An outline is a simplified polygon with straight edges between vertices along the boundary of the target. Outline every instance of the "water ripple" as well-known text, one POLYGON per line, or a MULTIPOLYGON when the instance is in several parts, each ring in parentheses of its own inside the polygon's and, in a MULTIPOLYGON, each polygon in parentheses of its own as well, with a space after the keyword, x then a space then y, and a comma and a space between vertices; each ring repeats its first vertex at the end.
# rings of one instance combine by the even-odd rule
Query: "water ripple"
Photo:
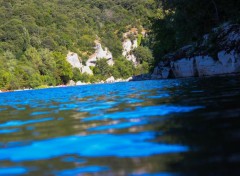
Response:
POLYGON ((143 157, 150 156, 156 154, 173 153, 184 152, 188 151, 188 147, 180 145, 174 144, 155 143, 148 141, 154 139, 156 134, 152 132, 142 132, 144 133, 126 134, 122 135, 100 134, 95 134, 84 136, 70 136, 34 142, 30 145, 23 146, 19 147, 0 149, 0 160, 23 161, 37 160, 48 159, 64 155, 77 154, 80 156, 91 157, 106 157, 110 156, 123 157, 143 157))

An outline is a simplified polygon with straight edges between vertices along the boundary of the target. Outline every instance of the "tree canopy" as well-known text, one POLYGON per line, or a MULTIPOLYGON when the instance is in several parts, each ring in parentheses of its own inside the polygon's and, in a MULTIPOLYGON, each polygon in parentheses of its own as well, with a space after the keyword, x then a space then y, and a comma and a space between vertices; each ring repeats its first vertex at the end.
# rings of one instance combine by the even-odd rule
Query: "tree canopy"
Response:
POLYGON ((85 0, 23 0, 19 1, 9 0, 0 0, 0 17, 1 21, 0 28, 0 89, 15 89, 27 87, 36 87, 42 84, 47 85, 66 84, 70 79, 79 77, 79 73, 72 69, 66 61, 65 57, 68 51, 72 51, 78 53, 85 61, 88 56, 94 52, 94 40, 100 38, 103 45, 108 47, 113 54, 115 58, 121 57, 122 49, 121 41, 123 32, 126 32, 130 27, 149 26, 150 22, 148 17, 153 16, 154 1, 150 0, 97 0, 93 1, 85 0))
POLYGON ((65 59, 68 51, 76 52, 85 62, 87 57, 94 52, 94 40, 100 39, 103 46, 108 47, 113 54, 115 61, 115 66, 109 68, 100 61, 94 71, 96 75, 121 77, 125 77, 146 72, 166 54, 172 52, 186 44, 196 41, 203 35, 208 32, 213 28, 225 22, 240 23, 240 1, 232 0, 164 0, 96 0, 92 1, 86 0, 23 0, 19 1, 9 0, 0 0, 0 17, 1 21, 0 28, 0 89, 15 89, 27 87, 33 88, 42 85, 50 85, 65 84, 71 79, 77 80, 94 81, 96 78, 83 74, 79 74, 76 69, 72 69, 65 59), (143 38, 138 35, 138 45, 141 45, 133 52, 137 56, 138 62, 142 64, 136 68, 129 62, 121 57, 122 51, 122 34, 133 27, 138 28, 142 26, 147 29, 149 38, 143 38))

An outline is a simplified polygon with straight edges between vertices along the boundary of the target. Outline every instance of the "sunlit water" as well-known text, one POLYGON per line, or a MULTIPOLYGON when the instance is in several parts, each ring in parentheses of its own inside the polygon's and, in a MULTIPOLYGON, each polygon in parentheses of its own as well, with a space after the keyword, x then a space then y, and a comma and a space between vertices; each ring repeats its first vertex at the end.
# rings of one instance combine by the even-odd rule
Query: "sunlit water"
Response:
POLYGON ((208 175, 240 175, 240 130, 239 126, 240 110, 240 79, 236 77, 188 79, 136 82, 58 88, 6 93, 0 93, 0 175, 71 175, 136 176, 208 175))

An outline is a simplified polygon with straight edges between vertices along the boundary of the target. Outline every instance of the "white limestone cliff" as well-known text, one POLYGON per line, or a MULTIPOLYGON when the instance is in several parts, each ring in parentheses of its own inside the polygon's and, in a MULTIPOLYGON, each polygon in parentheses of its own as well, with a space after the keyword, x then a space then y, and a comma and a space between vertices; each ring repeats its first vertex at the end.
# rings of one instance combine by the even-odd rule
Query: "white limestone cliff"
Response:
POLYGON ((139 63, 137 63, 137 59, 134 55, 133 53, 132 55, 133 50, 138 47, 137 43, 137 39, 136 39, 133 41, 131 41, 131 40, 127 38, 127 39, 124 40, 122 44, 123 48, 123 50, 122 54, 127 60, 132 61, 135 66, 139 63))
POLYGON ((73 68, 78 68, 81 73, 86 73, 90 75, 93 75, 93 73, 91 69, 89 68, 91 67, 85 66, 81 63, 81 59, 79 57, 77 53, 70 52, 68 53, 66 58, 69 63, 70 63, 73 68))
POLYGON ((85 73, 89 75, 93 75, 93 71, 91 70, 89 66, 83 66, 81 69, 81 73, 85 73))
MULTIPOLYGON (((159 63, 157 67, 155 68, 153 73, 151 77, 153 79, 180 78, 185 77, 197 77, 221 75, 232 74, 240 74, 240 25, 230 25, 226 25, 213 30, 215 34, 217 42, 215 45, 215 49, 219 49, 215 57, 209 54, 204 50, 196 51, 203 54, 194 55, 189 57, 185 57, 192 52, 192 47, 188 46, 181 49, 175 53, 169 55, 169 59, 166 60, 159 63)), ((204 36, 202 44, 199 46, 205 46, 202 48, 207 48, 210 38, 208 34, 204 36)))
POLYGON ((108 65, 113 66, 111 65, 115 65, 114 64, 112 53, 107 49, 109 48, 105 48, 103 51, 101 44, 102 43, 96 42, 95 51, 95 53, 89 57, 89 58, 86 63, 86 66, 94 66, 96 65, 96 61, 100 59, 104 59, 103 58, 107 59, 107 61, 108 65))
POLYGON ((72 66, 72 67, 81 69, 82 67, 82 63, 81 63, 77 53, 69 52, 67 55, 67 60, 72 66))
POLYGON ((176 61, 173 61, 172 64, 163 66, 159 66, 155 68, 153 73, 152 76, 153 79, 165 79, 171 77, 179 78, 186 77, 193 77, 200 76, 198 77, 209 76, 222 75, 229 74, 240 73, 240 54, 235 52, 234 50, 229 53, 225 51, 219 51, 217 60, 213 58, 210 56, 198 56, 187 59, 188 58, 183 58, 176 61))

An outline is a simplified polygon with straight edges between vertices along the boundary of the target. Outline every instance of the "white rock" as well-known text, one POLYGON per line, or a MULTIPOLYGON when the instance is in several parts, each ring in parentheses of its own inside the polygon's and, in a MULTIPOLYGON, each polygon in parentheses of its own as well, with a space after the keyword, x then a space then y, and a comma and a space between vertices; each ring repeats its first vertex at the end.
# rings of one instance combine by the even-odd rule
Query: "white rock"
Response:
POLYGON ((81 64, 77 53, 69 52, 67 56, 67 61, 73 66, 71 67, 79 68, 79 70, 82 66, 82 64, 81 64))
POLYGON ((222 64, 228 71, 232 71, 232 69, 234 70, 238 68, 240 65, 239 66, 240 62, 240 56, 238 55, 233 51, 229 52, 231 53, 227 53, 224 51, 222 51, 218 53, 218 58, 219 60, 222 64))
POLYGON ((108 83, 112 83, 115 82, 115 79, 112 75, 110 78, 106 79, 107 84, 108 83))
POLYGON ((77 81, 76 84, 76 86, 82 85, 86 84, 81 82, 82 81, 77 81))
POLYGON ((130 39, 125 39, 122 44, 123 48, 123 53, 122 54, 123 56, 127 56, 127 55, 132 49, 132 43, 130 39))
POLYGON ((93 71, 91 70, 89 66, 83 66, 81 69, 81 73, 85 73, 91 75, 93 75, 93 71))
POLYGON ((130 54, 132 55, 128 55, 126 56, 127 60, 132 61, 135 67, 136 66, 138 65, 137 58, 134 56, 136 55, 130 54))
POLYGON ((134 49, 138 47, 137 39, 136 38, 133 42, 132 47, 132 49, 134 49))
POLYGON ((200 56, 196 57, 196 61, 197 69, 200 77, 201 76, 208 76, 224 74, 233 73, 235 72, 235 68, 231 61, 228 57, 223 57, 221 54, 218 56, 222 57, 221 60, 217 61, 212 58, 209 56, 200 56), (231 62, 228 62, 229 61, 231 62))
MULTIPOLYGON (((174 68, 173 70, 175 77, 189 77, 194 76, 195 71, 193 65, 193 61, 194 59, 183 58, 183 59, 178 60, 173 63, 173 68, 174 68)), ((163 76, 166 77, 166 75, 163 76)), ((168 71, 169 73, 169 70, 168 71)))
POLYGON ((86 66, 94 66, 96 65, 96 61, 100 59, 104 59, 103 58, 107 59, 107 61, 108 65, 112 65, 110 66, 114 65, 113 57, 111 52, 106 48, 104 49, 106 50, 103 50, 101 45, 100 43, 96 43, 96 45, 95 49, 96 49, 94 54, 90 56, 86 63, 86 66))
POLYGON ((77 84, 72 80, 71 79, 67 85, 70 86, 75 86, 77 84))
POLYGON ((116 79, 115 82, 124 82, 126 81, 120 78, 118 79, 116 79))
POLYGON ((126 79, 127 82, 131 81, 133 78, 134 77, 130 77, 126 79))
POLYGON ((96 53, 95 53, 91 55, 87 61, 86 64, 87 67, 94 66, 96 65, 97 57, 96 53))

